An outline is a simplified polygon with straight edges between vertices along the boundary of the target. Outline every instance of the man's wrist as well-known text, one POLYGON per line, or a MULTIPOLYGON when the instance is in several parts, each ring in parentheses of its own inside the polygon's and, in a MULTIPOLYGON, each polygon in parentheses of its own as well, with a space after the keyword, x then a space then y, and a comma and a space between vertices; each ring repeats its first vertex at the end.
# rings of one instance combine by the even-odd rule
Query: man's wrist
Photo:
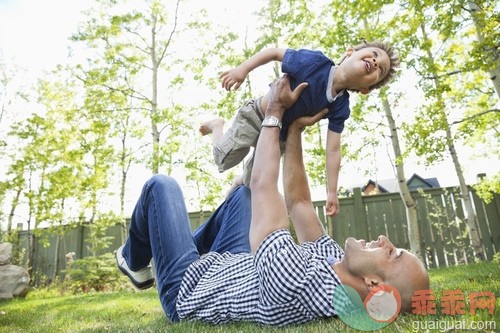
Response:
POLYGON ((288 132, 291 133, 302 133, 302 132, 305 128, 305 126, 301 126, 296 124, 298 123, 294 121, 289 125, 288 132))
POLYGON ((264 113, 265 113, 265 116, 274 116, 279 118, 280 119, 282 118, 286 110, 286 108, 277 101, 269 100, 269 103, 267 108, 264 113))
POLYGON ((262 122, 261 128, 262 127, 278 127, 281 131, 282 126, 282 122, 281 119, 275 116, 270 115, 266 115, 266 116, 262 122))

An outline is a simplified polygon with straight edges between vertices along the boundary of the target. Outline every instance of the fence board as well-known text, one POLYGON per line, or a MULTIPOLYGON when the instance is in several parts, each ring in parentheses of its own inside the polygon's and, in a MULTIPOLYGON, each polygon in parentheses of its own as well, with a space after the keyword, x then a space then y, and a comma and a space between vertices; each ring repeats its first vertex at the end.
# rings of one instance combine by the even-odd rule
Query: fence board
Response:
MULTIPOLYGON (((384 217, 385 217, 384 224, 385 224, 386 234, 385 232, 384 235, 388 235, 392 242, 397 243, 398 243, 398 238, 397 240, 396 234, 395 221, 396 219, 393 208, 393 200, 389 200, 388 203, 388 209, 384 217)), ((400 223, 399 220, 398 223, 400 223)))
POLYGON ((456 221, 461 238, 462 243, 463 247, 460 252, 461 255, 458 259, 457 263, 471 263, 475 261, 469 237, 468 236, 468 229, 465 222, 465 215, 462 201, 459 190, 458 188, 453 188, 451 192, 455 206, 456 221))
POLYGON ((429 221, 427 210, 427 204, 425 198, 420 193, 414 196, 416 201, 417 209, 417 218, 419 225, 423 247, 425 254, 426 265, 429 267, 437 267, 436 261, 435 250, 433 246, 434 242, 431 229, 431 224, 429 221))
POLYGON ((445 191, 442 196, 442 204, 444 205, 443 214, 441 218, 440 224, 442 232, 445 254, 446 264, 449 265, 455 261, 455 250, 457 247, 457 238, 453 235, 454 230, 453 229, 454 215, 453 206, 451 202, 451 195, 449 192, 445 191))
POLYGON ((490 236, 491 234, 487 223, 486 216, 483 206, 483 202, 475 193, 471 192, 471 199, 475 207, 476 213, 476 219, 475 224, 478 229, 481 238, 482 246, 486 259, 491 260, 493 256, 494 252, 490 236))
POLYGON ((496 252, 500 251, 500 195, 496 194, 495 193, 493 201, 487 204, 485 202, 484 205, 491 233, 491 238, 496 252))
POLYGON ((343 198, 339 199, 340 211, 338 215, 333 218, 328 219, 331 225, 330 229, 333 231, 330 234, 342 247, 345 243, 345 241, 349 235, 355 235, 356 233, 351 232, 351 226, 354 231, 356 225, 361 224, 360 221, 356 220, 354 206, 354 201, 351 199, 343 198))
POLYGON ((388 210, 389 206, 388 201, 392 194, 384 194, 382 195, 366 197, 364 201, 365 201, 367 217, 369 232, 369 238, 373 240, 373 239, 377 239, 378 236, 387 234, 385 224, 386 214, 388 210))
POLYGON ((356 238, 364 239, 366 240, 370 239, 369 231, 368 227, 367 214, 367 209, 364 204, 362 195, 361 194, 361 190, 358 188, 353 190, 353 206, 354 222, 356 227, 355 232, 356 238))
POLYGON ((391 200, 391 216, 392 220, 389 220, 390 228, 388 225, 388 233, 392 236, 391 240, 393 240, 394 244, 398 244, 398 247, 405 248, 409 248, 409 241, 407 235, 407 226, 406 211, 405 204, 401 205, 399 200, 391 200))
POLYGON ((322 202, 318 202, 314 203, 315 209, 318 216, 321 222, 321 223, 327 232, 328 232, 328 228, 329 228, 325 211, 324 206, 325 208, 326 202, 324 201, 320 201, 322 202))

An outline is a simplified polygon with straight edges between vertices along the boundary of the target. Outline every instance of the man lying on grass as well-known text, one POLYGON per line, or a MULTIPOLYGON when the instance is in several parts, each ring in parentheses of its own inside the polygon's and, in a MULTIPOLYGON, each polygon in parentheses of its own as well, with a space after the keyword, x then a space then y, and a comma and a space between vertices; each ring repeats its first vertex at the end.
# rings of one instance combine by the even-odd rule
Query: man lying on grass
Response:
POLYGON ((411 297, 414 290, 427 289, 429 285, 427 272, 417 257, 405 250, 397 249, 384 235, 369 243, 363 240, 347 239, 344 250, 325 233, 313 207, 302 157, 301 133, 303 128, 317 122, 322 116, 321 111, 317 116, 297 119, 289 128, 283 168, 284 198, 280 194, 277 186, 280 163, 279 124, 287 107, 295 101, 307 84, 303 83, 292 92, 286 75, 272 85, 270 102, 264 115, 277 118, 276 127, 263 127, 258 141, 250 190, 243 185, 237 186, 204 225, 192 233, 181 189, 173 178, 156 174, 145 185, 132 216, 129 237, 116 254, 118 266, 131 280, 136 287, 143 289, 152 286, 154 281, 149 264, 153 258, 156 274, 156 281, 161 303, 166 314, 172 321, 197 319, 213 323, 225 323, 233 321, 249 321, 278 326, 307 322, 317 318, 336 316, 337 312, 332 302, 336 288, 341 284, 354 288, 363 299, 377 286, 388 284, 396 288, 401 295, 403 312, 411 309, 411 297), (288 229, 289 217, 293 223, 299 243, 295 243, 288 229))

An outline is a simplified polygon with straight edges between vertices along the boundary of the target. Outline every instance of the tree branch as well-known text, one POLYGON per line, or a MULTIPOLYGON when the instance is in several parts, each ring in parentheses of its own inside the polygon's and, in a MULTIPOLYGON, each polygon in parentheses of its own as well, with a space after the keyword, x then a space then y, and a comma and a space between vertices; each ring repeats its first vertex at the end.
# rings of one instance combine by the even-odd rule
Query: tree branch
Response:
POLYGON ((174 25, 172 29, 166 43, 165 43, 163 51, 162 51, 160 56, 158 58, 158 64, 161 64, 162 61, 170 44, 177 27, 178 20, 178 16, 179 6, 181 0, 178 0, 176 4, 175 14, 174 19, 174 25))
POLYGON ((422 76, 423 79, 430 79, 432 80, 437 79, 443 77, 450 76, 458 74, 465 72, 467 71, 465 70, 456 70, 454 71, 448 72, 440 75, 430 76, 422 76))
POLYGON ((455 121, 450 124, 450 126, 464 122, 468 121, 475 118, 479 117, 492 112, 500 112, 500 109, 491 109, 473 115, 462 119, 460 120, 455 121))

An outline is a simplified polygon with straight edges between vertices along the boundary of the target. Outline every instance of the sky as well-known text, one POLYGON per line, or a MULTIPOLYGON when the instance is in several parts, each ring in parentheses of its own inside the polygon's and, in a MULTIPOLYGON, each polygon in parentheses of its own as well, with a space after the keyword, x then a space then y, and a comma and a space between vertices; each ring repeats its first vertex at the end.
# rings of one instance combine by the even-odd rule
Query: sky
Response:
POLYGON ((68 38, 76 29, 80 16, 80 11, 87 8, 91 2, 87 1, 73 0, 69 1, 59 0, 0 0, 0 45, 5 59, 13 61, 26 68, 34 75, 39 74, 44 70, 52 68, 55 64, 62 63, 67 59, 69 42, 68 38))
MULTIPOLYGON (((69 44, 68 37, 77 31, 77 27, 83 18, 81 11, 90 8, 94 1, 88 0, 0 0, 0 51, 5 61, 25 69, 28 74, 27 79, 32 78, 33 82, 45 72, 52 69, 58 64, 64 63, 68 60, 69 44)), ((363 161, 359 163, 370 164, 370 175, 361 175, 356 168, 348 166, 342 169, 339 184, 344 187, 365 183, 368 179, 379 180, 394 178, 394 170, 388 158, 387 152, 392 150, 388 141, 387 145, 380 148, 378 158, 363 161)), ((249 14, 260 9, 258 1, 212 0, 210 8, 214 19, 227 21, 236 28, 242 28, 254 24, 254 20, 249 14)), ((478 173, 485 173, 492 175, 499 171, 498 157, 481 157, 484 153, 481 147, 474 148, 459 148, 460 157, 467 183, 474 184, 478 173)), ((450 159, 436 165, 428 167, 407 161, 405 170, 407 178, 416 173, 425 178, 430 177, 437 177, 442 186, 458 185, 458 180, 450 159)), ((145 178, 141 177, 140 182, 145 178)))

